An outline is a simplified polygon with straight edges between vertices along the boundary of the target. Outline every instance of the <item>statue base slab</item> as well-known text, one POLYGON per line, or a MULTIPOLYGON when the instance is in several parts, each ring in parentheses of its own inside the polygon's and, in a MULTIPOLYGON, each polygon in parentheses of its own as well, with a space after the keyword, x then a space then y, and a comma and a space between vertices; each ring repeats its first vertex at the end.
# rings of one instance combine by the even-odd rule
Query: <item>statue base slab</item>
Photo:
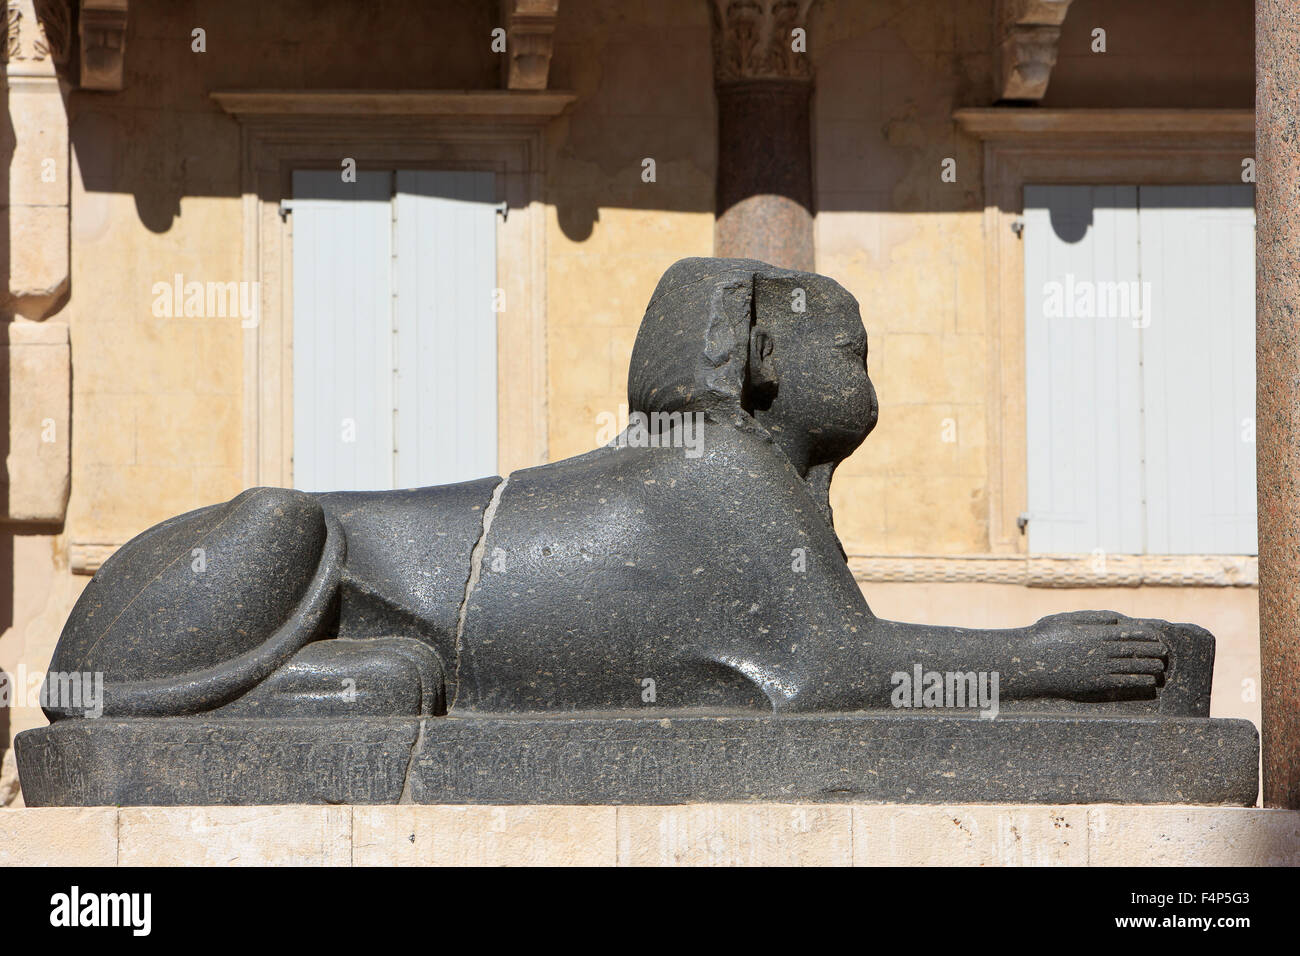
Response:
POLYGON ((15 741, 24 800, 28 806, 182 806, 300 804, 676 804, 710 802, 909 803, 1096 803, 1254 805, 1258 787, 1258 734, 1250 721, 1208 718, 1005 714, 995 718, 886 712, 809 715, 636 715, 587 714, 410 718, 290 719, 239 718, 71 719, 20 734, 15 741))

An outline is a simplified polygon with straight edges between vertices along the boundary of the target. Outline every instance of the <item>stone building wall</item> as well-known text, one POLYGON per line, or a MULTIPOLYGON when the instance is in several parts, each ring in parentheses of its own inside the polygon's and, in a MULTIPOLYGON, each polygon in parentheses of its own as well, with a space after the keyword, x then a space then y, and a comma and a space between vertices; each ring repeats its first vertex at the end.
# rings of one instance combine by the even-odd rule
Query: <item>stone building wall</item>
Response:
MULTIPOLYGON (((242 489, 242 328, 232 319, 155 317, 155 283, 242 279, 240 128, 208 95, 220 89, 496 89, 502 64, 487 48, 497 5, 473 0, 208 2, 132 0, 122 93, 72 92, 66 102, 71 145, 70 296, 60 316, 70 324, 72 364, 72 481, 65 526, 5 531, 0 565, 14 585, 0 642, 0 669, 44 667, 69 608, 88 579, 72 565, 170 515, 230 497, 242 489), (206 30, 206 53, 191 51, 193 29, 206 30)), ((879 428, 838 473, 832 491, 837 527, 851 555, 975 555, 990 552, 986 263, 982 145, 952 122, 955 108, 989 105, 996 71, 994 0, 821 0, 809 20, 810 53, 816 69, 813 130, 817 270, 840 280, 861 302, 882 409, 879 428), (955 159, 957 182, 940 182, 940 163, 955 159), (941 440, 951 422, 957 441, 941 440)), ((628 357, 642 311, 660 273, 681 256, 712 254, 717 141, 708 4, 701 0, 561 0, 549 87, 576 91, 576 102, 548 127, 545 159, 548 455, 553 461, 594 447, 602 413, 617 415, 625 396, 628 357), (643 180, 646 159, 654 160, 654 182, 643 180)), ((1250 107, 1253 90, 1249 0, 1074 0, 1044 107, 1250 107), (1100 57, 1087 49, 1093 25, 1106 26, 1110 52, 1100 57)), ((865 583, 876 613, 911 620, 993 626, 1027 622, 1044 613, 1090 605, 1200 621, 1221 636, 1215 712, 1258 717, 1241 686, 1258 672, 1256 591, 1250 587, 1047 589, 992 583, 865 583)), ((17 709, 0 718, 0 740, 44 721, 38 710, 17 709)))
POLYGON ((595 448, 601 413, 617 416, 626 399, 628 360, 646 303, 663 271, 680 257, 712 255, 716 130, 708 5, 694 0, 618 4, 580 0, 561 4, 550 86, 575 91, 579 99, 548 129, 547 194, 550 205, 547 233, 548 289, 549 456, 553 461, 595 448), (643 162, 654 160, 654 182, 643 181, 643 162))

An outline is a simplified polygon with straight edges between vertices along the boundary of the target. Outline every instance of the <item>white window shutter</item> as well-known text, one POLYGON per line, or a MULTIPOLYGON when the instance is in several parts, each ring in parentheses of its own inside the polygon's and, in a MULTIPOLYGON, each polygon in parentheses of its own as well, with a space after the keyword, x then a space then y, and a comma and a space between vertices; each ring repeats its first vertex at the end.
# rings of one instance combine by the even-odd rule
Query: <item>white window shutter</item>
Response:
POLYGON ((1139 333, 1128 316, 1109 314, 1114 308, 1101 282, 1134 284, 1138 279, 1136 187, 1025 186, 1024 199, 1026 386, 1029 551, 1036 553, 1087 553, 1099 548, 1109 553, 1140 553, 1143 548, 1141 390, 1139 333))
POLYGON ((391 173, 358 171, 356 183, 343 182, 339 170, 300 170, 293 173, 293 486, 308 491, 392 488, 391 292, 391 173))
POLYGON ((293 173, 294 485, 305 490, 376 490, 448 483, 488 476, 497 471, 496 221, 495 178, 491 172, 438 171, 358 172, 356 183, 345 183, 337 170, 293 173))
POLYGON ((1201 186, 1142 186, 1139 192, 1142 279, 1150 287, 1154 313, 1145 331, 1143 373, 1147 460, 1147 551, 1151 553, 1202 553, 1251 554, 1256 552, 1256 478, 1253 433, 1255 386, 1254 253, 1253 189, 1246 185, 1205 185, 1201 186))
POLYGON ((497 468, 497 392, 496 231, 495 178, 491 172, 447 171, 398 171, 395 205, 396 256, 398 264, 395 303, 396 406, 395 427, 395 486, 408 487, 464 481, 494 474, 497 468))

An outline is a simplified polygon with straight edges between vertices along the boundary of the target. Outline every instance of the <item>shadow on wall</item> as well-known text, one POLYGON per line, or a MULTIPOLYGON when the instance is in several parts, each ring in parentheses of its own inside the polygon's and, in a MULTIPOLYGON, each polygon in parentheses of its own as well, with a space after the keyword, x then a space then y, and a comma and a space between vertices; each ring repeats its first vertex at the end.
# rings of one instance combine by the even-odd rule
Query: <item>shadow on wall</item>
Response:
MULTIPOLYGON (((14 532, 4 528, 0 533, 0 641, 6 635, 12 633, 14 618, 14 532)), ((11 700, 9 706, 0 706, 0 760, 12 743, 10 738, 11 708, 17 702, 12 698, 20 689, 11 685, 9 689, 11 700)), ((0 805, 3 805, 3 795, 0 793, 0 805)), ((7 395, 5 395, 5 406, 7 409, 7 395)), ((3 379, 7 383, 7 375, 3 379)))
MULTIPOLYGON (((996 64, 995 3, 919 0, 906 4, 856 4, 843 0, 819 0, 809 15, 809 48, 816 78, 813 107, 814 212, 952 213, 982 210, 982 144, 954 127, 954 110, 992 105, 996 64), (940 182, 941 163, 956 161, 957 182, 940 182)), ((670 36, 652 24, 623 24, 580 0, 566 0, 561 9, 552 77, 554 87, 574 90, 579 98, 552 128, 547 183, 562 232, 575 243, 589 239, 603 207, 695 212, 714 212, 714 172, 719 151, 708 16, 689 7, 672 7, 683 15, 670 36), (641 183, 641 163, 655 158, 657 181, 641 183), (671 51, 673 66, 666 71, 662 60, 671 51)), ((1074 0, 1061 38, 1060 55, 1043 108, 1253 108, 1253 12, 1250 0, 1153 0, 1138 6, 1123 0, 1074 0), (1104 54, 1094 53, 1092 31, 1100 25, 1107 29, 1109 46, 1104 54)), ((767 155, 781 152, 756 136, 737 148, 767 155)), ((1240 170, 1225 168, 1223 182, 1235 182, 1240 170)))
POLYGON ((1205 109, 1254 107, 1254 0, 1143 0, 1073 0, 1062 26, 1057 59, 1042 105, 1047 108, 1124 106, 1142 108, 1178 106, 1205 109), (1098 29, 1104 31, 1105 52, 1096 50, 1098 29))
MULTIPOLYGON (((500 18, 499 4, 482 0, 389 0, 379 3, 357 3, 353 0, 225 0, 221 2, 177 3, 173 0, 132 0, 126 30, 123 90, 116 92, 73 91, 67 98, 70 142, 87 193, 131 193, 142 224, 155 233, 167 232, 179 216, 182 197, 239 197, 241 190, 239 125, 210 99, 211 91, 240 89, 321 90, 469 90, 498 88, 502 60, 490 51, 490 32, 500 18), (193 34, 202 29, 201 43, 193 34)), ((74 228, 95 232, 103 226, 92 201, 80 204, 74 228)))
MULTIPOLYGON (((124 140, 133 135, 148 139, 163 132, 157 128, 151 136, 144 135, 140 125, 162 127, 168 122, 164 112, 145 118, 115 115, 87 108, 86 99, 104 95, 76 93, 70 100, 69 111, 77 110, 69 124, 69 140, 87 194, 119 192, 133 193, 140 222, 152 232, 163 233, 169 230, 181 212, 180 204, 185 192, 184 159, 177 170, 158 156, 150 159, 141 167, 125 166, 122 161, 124 154, 131 155, 135 150, 124 146, 124 140)), ((108 225, 99 214, 99 204, 88 202, 77 210, 74 226, 80 239, 91 237, 108 225)), ((220 194, 232 197, 238 196, 237 190, 230 190, 220 194)))
MULTIPOLYGON (((239 0, 201 5, 207 52, 192 51, 193 10, 162 0, 135 0, 127 30, 124 90, 116 93, 73 92, 68 99, 71 143, 88 193, 132 193, 142 225, 163 233, 176 221, 183 196, 237 197, 241 191, 239 126, 209 98, 218 89, 499 90, 501 62, 487 40, 500 12, 480 0, 356 4, 346 0, 239 0)), ((857 5, 846 0, 821 0, 809 16, 809 48, 817 78, 813 109, 815 206, 822 211, 952 212, 981 208, 980 144, 954 129, 952 110, 990 105, 993 98, 994 4, 922 0, 904 5, 857 5), (938 166, 948 156, 958 159, 962 186, 940 183, 938 166)), ((601 0, 565 0, 559 7, 550 88, 575 90, 579 99, 548 130, 546 191, 564 235, 578 243, 590 238, 602 207, 712 213, 716 206, 717 121, 709 5, 701 0, 675 0, 633 9, 601 0), (655 159, 656 181, 643 181, 645 159, 655 159)), ((1151 0, 1140 7, 1117 0, 1075 0, 1067 18, 1045 106, 1251 107, 1253 100, 1253 18, 1250 0, 1151 0), (1106 25, 1109 45, 1104 57, 1090 50, 1094 24, 1106 25)), ((96 229, 94 203, 79 206, 74 229, 96 229)), ((364 145, 364 139, 340 127, 340 145, 364 145)))

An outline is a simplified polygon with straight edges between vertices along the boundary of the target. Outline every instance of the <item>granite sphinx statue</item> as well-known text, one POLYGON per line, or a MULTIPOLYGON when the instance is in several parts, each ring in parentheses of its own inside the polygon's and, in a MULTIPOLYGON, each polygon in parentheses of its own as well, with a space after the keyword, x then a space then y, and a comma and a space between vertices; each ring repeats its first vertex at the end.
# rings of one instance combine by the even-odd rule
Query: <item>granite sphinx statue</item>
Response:
MULTIPOLYGON (((1085 723, 1086 752, 1132 728, 1198 725, 1217 747, 1226 722, 1208 720, 1214 641, 1204 629, 1098 611, 1054 615, 1022 628, 983 630, 898 623, 875 617, 850 571, 832 523, 829 492, 833 471, 867 438, 878 418, 877 398, 867 370, 867 338, 856 300, 832 279, 738 259, 684 259, 668 269, 652 295, 632 351, 628 387, 630 427, 605 447, 562 461, 457 485, 392 491, 315 493, 264 487, 160 523, 123 546, 98 571, 71 612, 50 671, 103 673, 102 719, 121 727, 172 728, 190 720, 219 735, 312 725, 315 735, 350 722, 401 719, 428 735, 466 733, 466 727, 527 728, 535 765, 539 738, 567 720, 616 728, 727 719, 816 732, 799 718, 834 717, 822 740, 836 740, 852 715, 924 722, 964 720, 973 735, 1014 720, 1085 723), (900 711, 899 674, 994 674, 1002 716, 985 722, 965 711, 900 711)), ((420 800, 556 798, 541 785, 520 796, 517 782, 509 793, 424 792, 420 800)), ((696 798, 772 796, 747 764, 748 783, 693 790, 696 798)), ((1191 800, 1232 802, 1255 784, 1244 777, 1205 796, 1180 782, 1191 800)), ((92 723, 74 707, 50 703, 51 732, 92 723)), ((635 799, 637 795, 580 788, 577 798, 635 799)), ((1248 741, 1230 770, 1254 773, 1248 741)), ((1172 799, 1157 782, 1133 799, 1172 799)), ((1044 800, 1075 792, 1034 783, 1044 800)), ((667 784, 649 800, 674 799, 682 788, 667 784)), ((1227 728, 1243 741, 1254 732, 1248 725, 1227 728)), ((1126 798, 1122 782, 1104 798, 1126 798)), ((33 741, 25 762, 41 763, 33 741)))

